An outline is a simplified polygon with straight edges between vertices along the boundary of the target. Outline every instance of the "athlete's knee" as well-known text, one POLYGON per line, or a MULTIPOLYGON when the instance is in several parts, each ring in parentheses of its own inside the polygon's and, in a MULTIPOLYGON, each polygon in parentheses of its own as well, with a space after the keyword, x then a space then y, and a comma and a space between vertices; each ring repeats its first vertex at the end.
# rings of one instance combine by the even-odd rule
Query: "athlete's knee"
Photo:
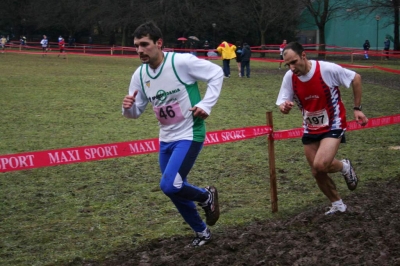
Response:
POLYGON ((174 188, 171 185, 166 182, 161 181, 160 184, 160 188, 164 194, 169 195, 169 194, 173 194, 172 189, 174 188))
POLYGON ((313 170, 312 170, 315 174, 312 175, 316 176, 320 174, 325 174, 329 172, 330 163, 324 162, 314 162, 313 165, 313 170))
POLYGON ((328 173, 325 169, 326 168, 312 168, 311 171, 313 176, 317 181, 320 180, 320 181, 325 179, 326 177, 327 179, 328 173))
POLYGON ((169 196, 174 194, 178 192, 180 190, 174 186, 173 183, 165 181, 164 177, 163 179, 162 177, 160 184, 160 189, 162 190, 165 195, 169 196))

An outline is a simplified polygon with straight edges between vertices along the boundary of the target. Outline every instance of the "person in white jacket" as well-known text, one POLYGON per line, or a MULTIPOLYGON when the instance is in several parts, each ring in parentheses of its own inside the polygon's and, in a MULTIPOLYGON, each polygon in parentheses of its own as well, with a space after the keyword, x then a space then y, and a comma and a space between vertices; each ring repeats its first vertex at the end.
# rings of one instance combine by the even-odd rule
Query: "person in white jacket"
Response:
POLYGON ((43 53, 42 56, 47 55, 44 53, 47 53, 48 49, 48 40, 46 35, 43 35, 43 38, 40 43, 42 45, 42 49, 43 53))
POLYGON ((152 22, 146 22, 138 27, 133 34, 135 47, 143 64, 133 73, 129 88, 129 94, 123 99, 122 112, 125 117, 137 119, 143 112, 149 102, 152 106, 160 128, 159 139, 160 143, 159 162, 162 175, 160 182, 160 188, 172 201, 184 219, 195 232, 195 236, 190 245, 195 246, 201 246, 211 241, 211 233, 207 225, 211 226, 215 224, 219 218, 218 192, 214 186, 199 188, 189 183, 187 177, 195 161, 203 146, 206 134, 205 124, 204 120, 209 116, 212 108, 216 104, 221 91, 224 75, 221 67, 207 60, 200 59, 190 54, 178 54, 162 51, 163 42, 162 34, 159 28, 152 22), (207 89, 202 100, 197 81, 207 82, 207 89), (195 202, 205 210, 206 224, 201 218, 196 208, 195 202))

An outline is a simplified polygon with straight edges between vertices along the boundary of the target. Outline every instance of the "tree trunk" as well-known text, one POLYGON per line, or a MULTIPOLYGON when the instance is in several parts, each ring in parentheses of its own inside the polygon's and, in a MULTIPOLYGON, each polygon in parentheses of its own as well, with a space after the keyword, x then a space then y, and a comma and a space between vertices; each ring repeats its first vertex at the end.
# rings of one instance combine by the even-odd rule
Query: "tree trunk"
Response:
POLYGON ((261 45, 265 45, 265 31, 264 30, 260 30, 260 34, 261 42, 260 40, 261 44, 260 42, 261 45))
POLYGON ((121 46, 127 46, 127 27, 125 24, 122 29, 122 35, 121 46))
POLYGON ((318 58, 321 59, 325 58, 326 45, 325 42, 325 23, 323 26, 319 26, 319 46, 318 50, 322 53, 318 53, 318 58))
POLYGON ((114 46, 116 43, 116 36, 115 29, 113 29, 110 34, 109 39, 109 44, 110 46, 114 46))
POLYGON ((400 6, 400 0, 393 0, 394 10, 394 50, 396 51, 400 51, 400 45, 399 40, 400 42, 400 38, 399 34, 400 34, 399 28, 400 18, 399 20, 400 14, 400 10, 399 12, 400 6))
MULTIPOLYGON (((265 44, 265 32, 267 31, 261 30, 260 30, 261 46, 261 50, 265 50, 266 49, 265 44)), ((260 55, 261 58, 265 57, 265 52, 261 52, 260 55)))

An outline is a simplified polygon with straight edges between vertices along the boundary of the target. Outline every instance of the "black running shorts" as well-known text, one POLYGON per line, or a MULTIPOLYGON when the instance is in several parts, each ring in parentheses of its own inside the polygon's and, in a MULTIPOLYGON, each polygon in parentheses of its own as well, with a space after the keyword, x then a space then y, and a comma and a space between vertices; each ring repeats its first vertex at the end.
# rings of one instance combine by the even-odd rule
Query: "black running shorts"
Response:
POLYGON ((318 142, 325 138, 341 138, 341 143, 345 143, 346 142, 345 137, 345 131, 340 129, 338 130, 332 130, 328 132, 320 134, 311 134, 305 133, 302 138, 302 142, 304 146, 305 145, 310 144, 314 142, 318 142))

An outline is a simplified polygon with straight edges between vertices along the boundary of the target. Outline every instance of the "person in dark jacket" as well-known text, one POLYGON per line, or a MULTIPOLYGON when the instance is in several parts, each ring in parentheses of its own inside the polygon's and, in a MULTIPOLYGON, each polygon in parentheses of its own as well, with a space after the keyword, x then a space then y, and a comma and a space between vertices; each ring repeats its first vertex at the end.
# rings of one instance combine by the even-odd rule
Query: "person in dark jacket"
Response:
POLYGON ((370 50, 370 45, 369 40, 366 40, 363 45, 365 59, 369 59, 368 54, 369 48, 370 50))
POLYGON ((241 77, 244 77, 245 67, 246 69, 246 77, 249 78, 250 78, 250 64, 251 50, 250 46, 246 43, 244 43, 243 46, 241 57, 241 77))
POLYGON ((388 54, 389 55, 390 45, 390 41, 387 36, 384 42, 384 50, 387 56, 386 55, 386 60, 390 59, 389 58, 388 54))
POLYGON ((210 51, 208 51, 210 48, 209 42, 206 40, 203 46, 203 48, 205 51, 205 56, 207 59, 208 56, 208 52, 210 51))
POLYGON ((241 74, 241 61, 242 49, 241 42, 239 41, 236 42, 236 47, 237 47, 235 52, 236 54, 236 60, 238 69, 238 73, 239 77, 243 76, 241 74))

